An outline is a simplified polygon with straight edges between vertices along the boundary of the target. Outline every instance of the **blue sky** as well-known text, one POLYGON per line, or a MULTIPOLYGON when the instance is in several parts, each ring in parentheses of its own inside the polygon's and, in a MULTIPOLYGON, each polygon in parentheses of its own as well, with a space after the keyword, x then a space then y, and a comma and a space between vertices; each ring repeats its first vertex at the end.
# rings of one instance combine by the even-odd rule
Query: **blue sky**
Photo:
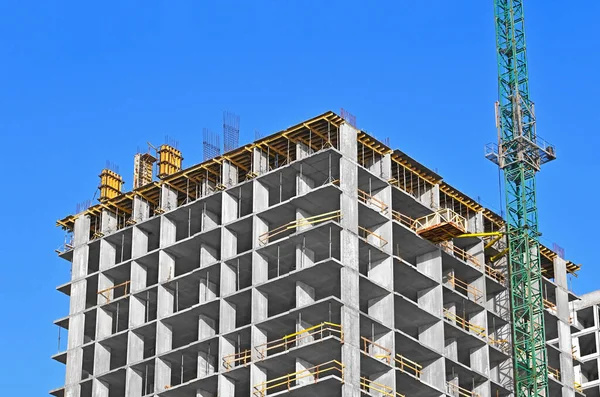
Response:
MULTIPOLYGON (((492 0, 440 1, 279 1, 79 2, 4 2, 0 7, 0 133, 3 139, 3 164, 9 167, 0 197, 4 221, 0 336, 3 342, 2 385, 7 395, 39 396, 64 383, 64 367, 49 358, 57 351, 57 328, 51 321, 68 314, 68 299, 54 289, 69 279, 69 265, 52 252, 63 240, 63 233, 53 225, 55 220, 75 211, 76 203, 92 198, 106 159, 118 164, 130 190, 133 154, 148 141, 160 145, 166 135, 178 140, 188 166, 201 160, 202 127, 220 131, 223 110, 233 111, 241 116, 241 143, 253 140, 255 129, 266 135, 323 112, 345 108, 354 114, 360 127, 400 148, 442 175, 450 183, 495 209, 499 207, 498 169, 482 157, 484 144, 496 140, 493 104, 497 97, 492 0)), ((554 241, 565 249, 567 258, 585 266, 573 286, 580 294, 600 287, 592 248, 598 168, 597 149, 592 137, 600 124, 596 93, 600 84, 597 19, 600 1, 581 0, 572 8, 557 0, 531 1, 526 2, 531 97, 536 103, 539 135, 556 145, 559 159, 545 167, 537 180, 542 241, 550 247, 554 241)))

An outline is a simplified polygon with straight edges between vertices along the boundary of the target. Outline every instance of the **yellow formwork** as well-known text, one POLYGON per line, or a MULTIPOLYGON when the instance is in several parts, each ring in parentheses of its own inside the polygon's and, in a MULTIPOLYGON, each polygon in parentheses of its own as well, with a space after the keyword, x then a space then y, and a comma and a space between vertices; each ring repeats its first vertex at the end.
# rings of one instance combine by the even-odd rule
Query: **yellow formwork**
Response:
POLYGON ((103 169, 100 175, 100 185, 99 187, 100 191, 100 195, 99 200, 102 202, 109 200, 121 194, 122 187, 124 183, 122 177, 115 172, 109 169, 103 169))
POLYGON ((158 152, 158 171, 157 175, 159 178, 163 178, 181 171, 182 167, 182 161, 183 159, 181 151, 169 145, 164 144, 159 147, 158 152))

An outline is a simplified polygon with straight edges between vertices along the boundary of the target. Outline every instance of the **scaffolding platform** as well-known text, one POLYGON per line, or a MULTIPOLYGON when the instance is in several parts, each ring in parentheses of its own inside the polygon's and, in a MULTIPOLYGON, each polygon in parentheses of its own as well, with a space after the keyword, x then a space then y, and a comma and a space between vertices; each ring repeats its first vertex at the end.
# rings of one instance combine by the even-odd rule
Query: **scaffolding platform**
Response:
POLYGON ((450 209, 441 209, 433 213, 416 219, 413 226, 416 233, 422 237, 434 243, 438 243, 446 241, 466 233, 467 226, 467 222, 465 218, 450 209))

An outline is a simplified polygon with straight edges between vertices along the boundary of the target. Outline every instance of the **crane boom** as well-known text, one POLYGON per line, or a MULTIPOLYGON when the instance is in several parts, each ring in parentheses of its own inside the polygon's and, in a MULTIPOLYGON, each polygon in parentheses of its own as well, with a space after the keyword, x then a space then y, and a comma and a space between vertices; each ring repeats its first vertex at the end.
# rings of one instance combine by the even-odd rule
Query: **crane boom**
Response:
POLYGON ((496 163, 503 170, 506 204, 506 230, 509 248, 508 252, 512 322, 513 362, 516 397, 527 397, 548 396, 548 378, 547 355, 545 339, 544 312, 539 246, 538 218, 536 202, 536 175, 542 164, 555 159, 555 148, 537 137, 534 105, 529 96, 523 5, 523 0, 494 0, 499 98, 496 104, 496 114, 498 133, 498 144, 486 146, 486 157, 496 163))

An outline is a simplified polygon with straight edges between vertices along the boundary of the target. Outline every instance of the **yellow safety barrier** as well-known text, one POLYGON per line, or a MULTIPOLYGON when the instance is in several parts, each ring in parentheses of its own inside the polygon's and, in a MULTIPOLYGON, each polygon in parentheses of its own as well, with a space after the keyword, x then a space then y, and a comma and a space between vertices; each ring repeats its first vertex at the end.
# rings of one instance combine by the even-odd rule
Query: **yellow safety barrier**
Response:
POLYGON ((423 366, 399 354, 395 355, 394 360, 396 363, 396 367, 400 369, 401 371, 415 376, 419 379, 421 375, 423 366))
POLYGON ((452 395, 452 391, 456 392, 460 395, 458 396, 467 397, 480 397, 479 393, 474 392, 459 386, 459 385, 447 381, 448 390, 448 394, 452 395))
POLYGON ((456 257, 461 259, 466 262, 470 262, 478 268, 481 268, 481 265, 477 258, 458 247, 445 241, 440 243, 439 246, 447 251, 452 251, 456 257))
POLYGON ((327 322, 322 323, 294 333, 286 335, 282 338, 259 345, 254 347, 255 351, 257 352, 260 359, 264 359, 269 351, 280 348, 286 350, 294 346, 290 346, 301 340, 316 336, 323 338, 328 336, 335 335, 340 338, 342 344, 344 340, 344 336, 342 326, 338 324, 327 322))
POLYGON ((455 289, 458 288, 464 291, 468 296, 472 295, 475 301, 478 301, 484 294, 477 288, 468 283, 465 282, 457 278, 452 274, 448 279, 448 283, 452 285, 455 289))
POLYGON ((340 362, 336 360, 332 360, 312 367, 305 369, 257 384, 253 386, 253 397, 264 397, 268 392, 266 391, 278 388, 278 391, 286 389, 290 390, 294 383, 305 378, 313 378, 314 383, 318 382, 319 378, 323 376, 339 374, 342 383, 344 380, 344 365, 340 362))
POLYGON ((560 371, 557 369, 553 368, 549 366, 548 367, 548 371, 549 375, 551 375, 558 381, 560 381, 560 371))
POLYGON ((582 393, 583 393, 583 389, 581 384, 578 382, 574 382, 574 389, 579 392, 582 393))
POLYGON ((306 218, 303 218, 295 220, 264 233, 259 236, 259 242, 263 245, 268 243, 269 239, 287 231, 296 229, 299 227, 317 224, 331 220, 339 221, 342 215, 340 210, 337 210, 306 218))
POLYGON ((459 325, 461 328, 466 329, 473 332, 482 338, 486 338, 485 330, 483 327, 476 325, 457 315, 449 311, 448 309, 444 308, 444 317, 448 320, 452 321, 459 325))
POLYGON ((494 269, 488 265, 486 265, 485 268, 486 274, 492 278, 493 278, 501 284, 506 286, 506 278, 504 274, 498 270, 494 269))
POLYGON ((543 301, 544 307, 547 309, 552 310, 556 310, 556 305, 552 302, 547 299, 544 298, 543 301))
POLYGON ((391 359, 392 355, 392 351, 366 338, 361 336, 361 340, 363 341, 363 351, 367 354, 377 359, 385 361, 388 365, 391 364, 391 359), (373 352, 378 349, 381 351, 376 354, 373 352))
POLYGON ((380 212, 385 213, 387 212, 389 206, 384 202, 378 199, 366 192, 360 189, 358 189, 358 199, 364 203, 367 204, 373 205, 379 208, 380 212))
POLYGON ((108 295, 107 293, 116 289, 120 287, 124 287, 124 295, 128 295, 128 287, 130 283, 130 281, 126 281, 124 282, 114 286, 98 291, 97 293, 98 295, 102 295, 106 300, 105 304, 106 303, 109 303, 111 301, 111 297, 109 293, 108 295))
POLYGON ((383 247, 388 244, 388 241, 386 240, 381 236, 361 226, 358 226, 359 231, 359 235, 365 239, 369 240, 368 239, 369 236, 376 237, 374 238, 378 239, 380 248, 383 247))
POLYGON ((394 391, 392 387, 379 383, 373 381, 365 377, 361 377, 360 380, 361 389, 367 392, 375 391, 379 393, 384 396, 391 397, 405 397, 405 395, 399 393, 394 391))
POLYGON ((246 365, 251 362, 251 351, 248 349, 243 351, 236 353, 224 356, 222 359, 223 363, 223 367, 228 370, 239 365, 246 365))
POLYGON ((407 227, 414 230, 414 226, 415 222, 412 218, 401 213, 395 210, 392 210, 392 218, 396 220, 407 227))
POLYGON ((457 213, 449 209, 440 209, 433 213, 416 219, 414 223, 414 229, 416 233, 429 240, 436 243, 448 240, 466 233, 467 227, 467 220, 457 213))

